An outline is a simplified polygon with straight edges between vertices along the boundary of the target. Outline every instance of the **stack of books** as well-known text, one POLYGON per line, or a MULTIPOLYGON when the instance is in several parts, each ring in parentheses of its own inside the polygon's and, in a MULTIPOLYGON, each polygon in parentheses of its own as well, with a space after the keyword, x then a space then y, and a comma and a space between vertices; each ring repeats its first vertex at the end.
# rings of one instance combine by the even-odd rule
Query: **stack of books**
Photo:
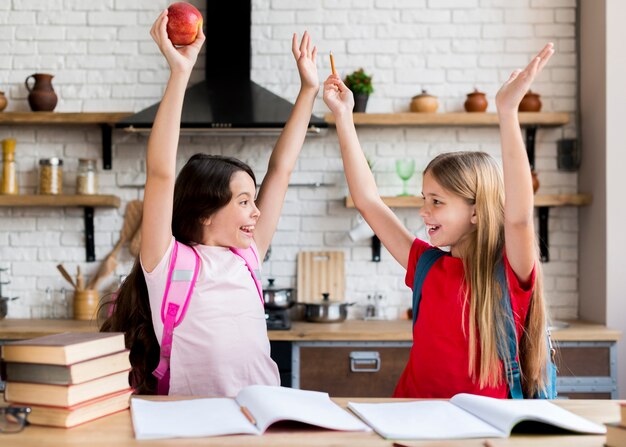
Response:
POLYGON ((31 424, 69 428, 128 408, 132 390, 129 385, 129 372, 130 368, 129 353, 125 348, 124 333, 63 333, 27 340, 8 343, 2 346, 3 374, 6 382, 4 399, 13 405, 28 406, 33 410, 28 419, 31 424))
POLYGON ((621 417, 621 421, 617 423, 606 424, 607 430, 606 441, 605 446, 610 447, 621 447, 626 446, 626 403, 620 403, 621 417))

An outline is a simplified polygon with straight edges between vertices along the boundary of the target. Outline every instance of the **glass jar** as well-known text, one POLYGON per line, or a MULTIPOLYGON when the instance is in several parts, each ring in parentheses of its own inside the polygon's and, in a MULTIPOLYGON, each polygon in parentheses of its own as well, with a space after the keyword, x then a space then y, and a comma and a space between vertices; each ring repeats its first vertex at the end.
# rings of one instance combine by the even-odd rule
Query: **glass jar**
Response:
POLYGON ((46 159, 40 159, 39 164, 40 169, 39 172, 39 194, 52 195, 62 194, 62 170, 63 160, 56 157, 46 159))
POLYGON ((80 195, 86 195, 97 194, 98 190, 98 178, 96 170, 96 160, 92 159, 79 159, 76 181, 76 193, 80 195))
POLYGON ((2 182, 0 192, 1 194, 14 195, 18 194, 17 171, 15 159, 15 151, 16 139, 4 139, 2 142, 3 165, 2 172, 2 182))

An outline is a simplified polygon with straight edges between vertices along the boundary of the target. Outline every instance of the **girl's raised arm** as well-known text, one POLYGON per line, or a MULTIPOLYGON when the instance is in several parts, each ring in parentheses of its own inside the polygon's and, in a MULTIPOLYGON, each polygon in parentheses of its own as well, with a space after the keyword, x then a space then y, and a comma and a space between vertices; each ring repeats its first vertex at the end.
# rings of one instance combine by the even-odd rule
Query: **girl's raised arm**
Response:
POLYGON ((499 118, 505 193, 505 242, 507 257, 512 268, 518 278, 523 282, 529 279, 537 257, 533 216, 534 204, 531 175, 527 155, 521 133, 518 115, 518 107, 523 97, 529 89, 535 77, 543 68, 554 52, 553 43, 548 43, 524 70, 515 70, 496 95, 496 104, 499 118))
POLYGON ((316 65, 317 47, 312 47, 310 35, 305 31, 299 46, 296 33, 292 38, 292 52, 297 63, 301 83, 301 87, 293 109, 290 116, 273 149, 268 165, 268 169, 260 188, 256 203, 261 213, 255 228, 254 238, 259 252, 260 259, 264 258, 277 226, 291 174, 294 168, 305 138, 315 98, 319 90, 319 83, 316 65))
POLYGON ((149 137, 146 158, 146 180, 141 231, 142 235, 140 252, 143 265, 148 272, 154 269, 166 251, 171 238, 171 227, 173 203, 173 195, 176 173, 176 157, 180 131, 180 121, 185 90, 193 67, 205 38, 201 28, 198 31, 198 37, 193 44, 179 48, 174 47, 168 37, 166 29, 167 21, 167 10, 164 10, 156 20, 150 33, 168 62, 170 69, 170 76, 149 137))
POLYGON ((335 116, 337 130, 344 168, 349 190, 356 207, 390 253, 403 267, 407 268, 409 254, 414 238, 387 205, 381 199, 373 176, 359 142, 353 120, 352 110, 354 103, 352 93, 336 74, 329 76, 324 85, 324 100, 335 116))

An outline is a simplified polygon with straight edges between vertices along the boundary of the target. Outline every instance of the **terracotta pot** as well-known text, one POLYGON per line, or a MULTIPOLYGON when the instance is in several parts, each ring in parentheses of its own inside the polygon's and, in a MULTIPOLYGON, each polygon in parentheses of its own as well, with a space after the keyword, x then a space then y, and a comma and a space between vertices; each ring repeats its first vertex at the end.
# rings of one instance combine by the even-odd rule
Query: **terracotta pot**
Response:
POLYGON ((0 112, 2 112, 6 107, 8 103, 8 101, 3 91, 0 91, 0 112))
POLYGON ((37 73, 26 78, 25 85, 29 92, 28 101, 32 111, 53 111, 56 106, 58 98, 53 88, 51 82, 54 75, 37 73), (32 77, 34 80, 34 84, 32 88, 29 84, 29 81, 32 77))
POLYGON ((518 110, 521 112, 538 112, 541 110, 542 104, 540 99, 540 95, 529 90, 523 98, 519 105, 518 110))
POLYGON ((533 192, 536 193, 539 188, 540 185, 537 174, 534 170, 532 171, 531 172, 532 180, 533 192))
POLYGON ((488 104, 485 93, 483 93, 475 89, 474 92, 467 94, 467 98, 464 104, 464 107, 467 112, 484 112, 487 108, 488 104))
POLYGON ((433 113, 437 111, 438 107, 438 101, 436 96, 429 95, 426 90, 422 90, 421 94, 417 95, 413 97, 411 102, 410 107, 411 112, 424 113, 433 113))

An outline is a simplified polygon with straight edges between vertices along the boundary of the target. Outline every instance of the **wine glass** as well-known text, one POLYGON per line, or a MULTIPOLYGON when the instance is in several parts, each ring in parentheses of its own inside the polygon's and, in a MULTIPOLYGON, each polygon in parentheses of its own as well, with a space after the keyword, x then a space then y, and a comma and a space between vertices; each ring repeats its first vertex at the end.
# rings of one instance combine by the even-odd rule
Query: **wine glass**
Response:
POLYGON ((396 172, 397 174, 403 182, 403 192, 398 196, 409 196, 407 188, 407 184, 408 180, 412 177, 415 171, 415 159, 403 158, 405 159, 396 159, 396 172))

